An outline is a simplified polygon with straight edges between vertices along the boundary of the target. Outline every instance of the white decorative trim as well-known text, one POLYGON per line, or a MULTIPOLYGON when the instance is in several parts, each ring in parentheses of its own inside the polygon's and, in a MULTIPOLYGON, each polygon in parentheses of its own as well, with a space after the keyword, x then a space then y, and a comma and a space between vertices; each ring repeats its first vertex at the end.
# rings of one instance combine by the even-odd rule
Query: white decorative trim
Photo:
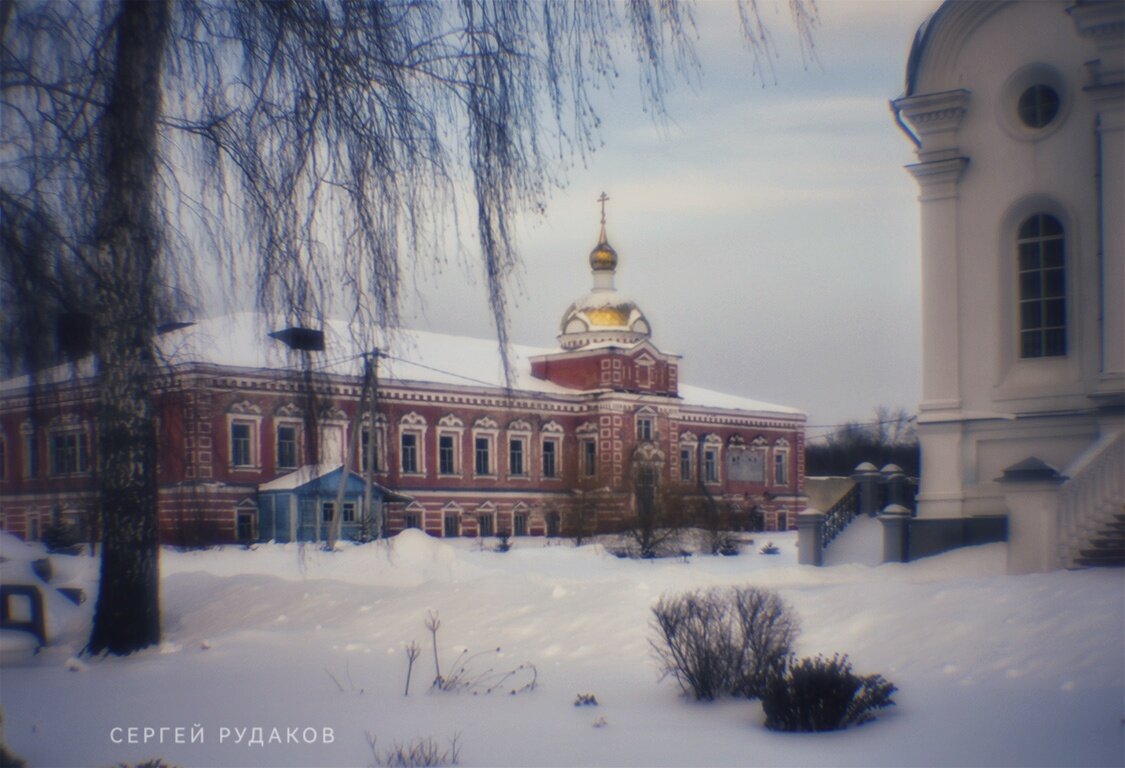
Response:
POLYGON ((304 410, 299 406, 293 402, 289 402, 275 409, 274 416, 281 418, 303 418, 304 414, 304 410))
POLYGON ((253 415, 260 416, 262 412, 261 408, 248 400, 244 400, 230 405, 228 409, 228 413, 242 415, 253 415))
POLYGON ((401 417, 399 421, 400 426, 407 427, 425 427, 427 423, 424 417, 413 411, 401 417))
POLYGON ((453 414, 447 414, 438 421, 438 426, 460 430, 464 428, 464 423, 460 418, 453 414))

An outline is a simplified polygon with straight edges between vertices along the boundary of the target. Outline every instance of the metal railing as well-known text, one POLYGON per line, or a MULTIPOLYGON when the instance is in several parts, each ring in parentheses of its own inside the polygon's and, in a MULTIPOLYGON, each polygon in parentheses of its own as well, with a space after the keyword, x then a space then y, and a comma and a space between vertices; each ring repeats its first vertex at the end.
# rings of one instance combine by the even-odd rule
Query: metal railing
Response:
POLYGON ((859 485, 855 484, 825 512, 823 527, 822 546, 826 548, 831 541, 839 535, 856 516, 859 506, 859 485))
POLYGON ((1114 514, 1120 513, 1125 497, 1125 431, 1105 435, 1080 454, 1062 473, 1068 477, 1059 490, 1058 525, 1059 554, 1063 567, 1073 567, 1080 556, 1080 551, 1101 528, 1112 520, 1114 514))

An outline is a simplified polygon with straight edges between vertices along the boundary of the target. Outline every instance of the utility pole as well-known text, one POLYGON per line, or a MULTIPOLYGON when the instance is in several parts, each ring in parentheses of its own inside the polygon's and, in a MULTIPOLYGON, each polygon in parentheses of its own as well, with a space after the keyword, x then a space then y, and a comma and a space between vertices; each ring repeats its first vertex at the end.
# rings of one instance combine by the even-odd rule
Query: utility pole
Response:
MULTIPOLYGON (((340 534, 343 512, 343 502, 352 467, 355 463, 359 445, 365 403, 368 399, 372 378, 372 367, 369 355, 364 354, 364 378, 359 401, 352 422, 348 443, 348 448, 341 471, 332 518, 327 531, 325 548, 330 551, 334 549, 340 534)), ((374 425, 372 417, 371 430, 369 434, 368 459, 369 464, 374 447, 374 425)))

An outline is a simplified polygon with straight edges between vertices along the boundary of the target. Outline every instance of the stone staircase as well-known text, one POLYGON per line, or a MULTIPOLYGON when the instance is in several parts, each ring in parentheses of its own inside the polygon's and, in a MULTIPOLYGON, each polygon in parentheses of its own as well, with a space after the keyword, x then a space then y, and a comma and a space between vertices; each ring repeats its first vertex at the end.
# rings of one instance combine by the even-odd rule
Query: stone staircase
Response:
POLYGON ((1063 567, 1125 567, 1125 432, 1115 432, 1103 436, 1079 456, 1063 471, 1067 478, 1059 490, 1059 554, 1063 567))
POLYGON ((1075 560, 1075 565, 1089 567, 1125 567, 1125 505, 1122 505, 1122 511, 1117 513, 1099 529, 1094 533, 1089 543, 1089 548, 1083 548, 1079 550, 1079 555, 1075 560))

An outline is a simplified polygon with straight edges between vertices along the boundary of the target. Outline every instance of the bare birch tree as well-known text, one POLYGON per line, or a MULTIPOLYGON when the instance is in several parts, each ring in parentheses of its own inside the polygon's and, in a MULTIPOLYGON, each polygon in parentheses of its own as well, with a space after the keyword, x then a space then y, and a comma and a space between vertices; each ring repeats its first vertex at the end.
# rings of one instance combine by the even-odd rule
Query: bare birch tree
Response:
MULTIPOLYGON (((655 112, 675 78, 696 68, 692 6, 656 0, 570 2, 499 0, 309 0, 305 2, 154 0, 0 0, 0 126, 3 347, 5 370, 39 369, 65 351, 93 353, 99 384, 97 435, 104 561, 89 651, 125 654, 159 641, 156 439, 152 382, 158 371, 157 327, 199 294, 194 279, 204 271, 237 286, 239 274, 253 274, 258 305, 296 324, 315 325, 334 305, 352 308, 355 329, 396 323, 403 260, 436 258, 443 225, 466 203, 472 221, 459 224, 477 243, 501 350, 507 350, 507 279, 518 261, 511 228, 518 215, 541 210, 569 162, 595 149, 598 120, 591 95, 616 77, 616 61, 631 55, 640 64, 640 85, 655 112), (66 328, 77 328, 83 344, 69 344, 66 328)), ((774 53, 754 0, 735 3, 754 61, 765 71, 774 53)), ((805 41, 816 14, 811 0, 788 0, 797 30, 805 41)))

